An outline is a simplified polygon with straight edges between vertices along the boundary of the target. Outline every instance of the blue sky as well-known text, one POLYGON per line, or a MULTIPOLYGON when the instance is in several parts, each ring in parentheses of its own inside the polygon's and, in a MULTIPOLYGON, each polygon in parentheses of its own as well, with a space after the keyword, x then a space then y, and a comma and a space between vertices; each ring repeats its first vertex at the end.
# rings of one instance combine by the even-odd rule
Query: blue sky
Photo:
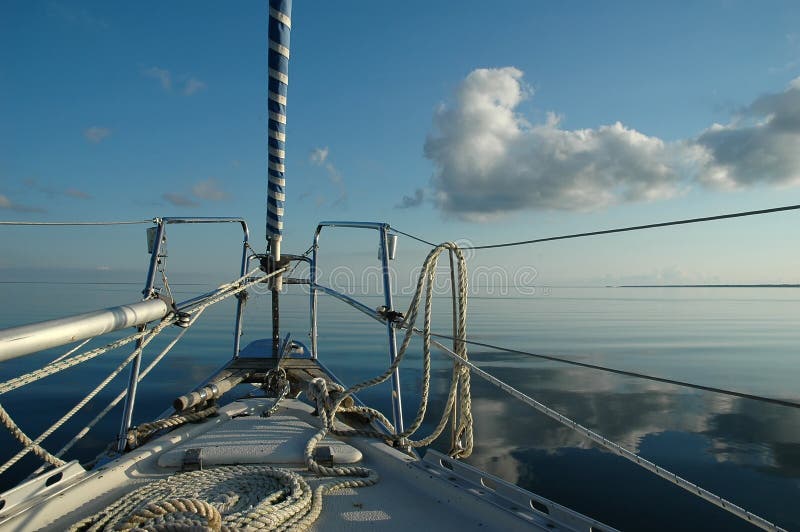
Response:
MULTIPOLYGON (((287 195, 284 250, 304 252, 318 219, 380 219, 430 240, 462 239, 486 243, 800 203, 800 3, 788 1, 624 2, 298 2, 294 4, 287 130, 287 195)), ((266 188, 266 8, 262 2, 121 2, 9 1, 0 9, 0 220, 130 220, 164 216, 243 216, 250 222, 256 247, 263 247, 266 188)), ((505 264, 534 267, 541 283, 696 282, 796 282, 800 281, 799 214, 782 214, 763 219, 551 244, 474 256, 474 265, 505 264)), ((0 229, 0 268, 65 266, 93 270, 137 269, 143 259, 143 228, 91 230, 0 229)), ((226 271, 236 247, 236 228, 179 230, 187 258, 176 257, 176 269, 226 271), (226 240, 220 252, 205 253, 216 239, 226 240)), ((423 249, 403 239, 408 265, 420 259, 423 249)), ((372 248, 356 257, 364 265, 374 254, 372 248)), ((350 244, 333 240, 340 251, 350 244)))

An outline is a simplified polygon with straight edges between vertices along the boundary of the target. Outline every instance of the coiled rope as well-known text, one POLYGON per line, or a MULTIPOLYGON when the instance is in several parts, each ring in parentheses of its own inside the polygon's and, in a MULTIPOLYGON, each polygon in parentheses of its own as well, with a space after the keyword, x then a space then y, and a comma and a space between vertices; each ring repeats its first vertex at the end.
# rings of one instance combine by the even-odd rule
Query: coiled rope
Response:
MULTIPOLYGON (((311 390, 312 399, 318 403, 318 410, 327 411, 323 431, 347 436, 355 434, 386 439, 387 434, 369 430, 352 430, 342 431, 335 428, 334 424, 337 413, 348 411, 361 413, 378 420, 390 431, 389 439, 396 447, 420 447, 429 445, 441 434, 448 422, 458 395, 459 405, 457 418, 454 428, 456 439, 464 444, 452 447, 449 454, 455 458, 469 457, 473 448, 473 421, 471 409, 470 376, 468 368, 457 361, 454 362, 452 378, 445 407, 436 426, 428 436, 415 440, 409 439, 421 426, 426 414, 429 400, 431 363, 431 332, 432 294, 439 257, 444 250, 452 251, 457 258, 458 272, 458 287, 457 292, 458 308, 455 335, 458 339, 466 340, 466 322, 468 283, 466 263, 463 253, 455 243, 447 242, 437 246, 427 255, 417 282, 417 286, 404 319, 398 326, 407 330, 395 359, 386 371, 378 376, 341 391, 335 390, 329 392, 318 383, 311 390), (356 407, 342 408, 343 402, 357 392, 382 383, 389 379, 402 362, 414 333, 414 327, 418 314, 423 291, 425 295, 423 326, 423 376, 420 403, 414 420, 407 429, 399 433, 381 412, 367 407, 356 407), (327 395, 334 395, 335 399, 329 403, 327 395)), ((465 341, 456 341, 457 356, 464 361, 468 359, 465 341)))
POLYGON ((319 515, 324 487, 320 486, 313 490, 301 476, 294 472, 265 466, 225 466, 212 469, 177 474, 148 484, 123 497, 102 511, 73 525, 70 531, 125 530, 152 530, 156 531, 197 530, 227 531, 245 529, 288 530, 307 530, 319 515))
MULTIPOLYGON (((213 530, 227 530, 235 528, 257 528, 273 530, 307 530, 321 513, 323 495, 337 489, 369 486, 378 482, 379 477, 372 469, 358 466, 322 466, 314 457, 315 448, 328 432, 358 433, 386 439, 385 433, 370 431, 340 431, 335 428, 335 416, 341 412, 358 412, 379 420, 391 430, 390 440, 397 445, 420 446, 429 444, 440 435, 448 421, 458 395, 460 402, 459 417, 454 430, 465 445, 452 451, 453 456, 469 456, 473 446, 469 372, 467 367, 456 361, 446 407, 434 431, 427 437, 414 441, 407 439, 421 427, 426 414, 429 397, 431 364, 430 339, 432 307, 432 290, 438 258, 443 250, 453 250, 458 260, 458 288, 459 312, 454 333, 459 338, 466 338, 467 282, 466 265, 463 255, 454 243, 445 243, 430 252, 424 263, 415 294, 403 323, 407 330, 397 357, 386 371, 377 377, 347 389, 334 384, 331 394, 324 379, 315 379, 309 384, 308 397, 316 403, 322 426, 309 440, 303 453, 307 469, 315 475, 340 478, 320 485, 312 491, 300 476, 291 472, 260 466, 236 466, 176 475, 143 487, 97 514, 75 525, 72 530, 97 530, 102 528, 172 530, 178 527, 202 527, 213 530), (353 406, 351 396, 359 390, 385 382, 401 363, 412 338, 423 292, 425 293, 423 349, 423 391, 416 417, 407 430, 397 433, 382 413, 370 408, 353 406)), ((141 436, 186 420, 187 415, 174 417, 138 427, 129 434, 134 445, 141 436)), ((266 385, 279 393, 271 414, 287 390, 285 372, 277 371, 269 375, 266 385)), ((459 360, 467 360, 466 343, 456 342, 459 360)), ((194 416, 209 415, 204 411, 194 416)))
MULTIPOLYGON (((509 394, 564 425, 575 430, 596 443, 666 480, 756 526, 765 530, 787 532, 781 527, 645 459, 530 397, 476 366, 465 357, 465 343, 474 343, 488 347, 497 347, 466 340, 466 335, 462 328, 460 318, 457 327, 460 331, 451 336, 430 333, 428 319, 422 331, 414 327, 415 310, 423 276, 421 275, 412 305, 407 318, 400 324, 400 328, 406 328, 406 338, 399 353, 404 353, 409 335, 417 334, 422 336, 427 356, 430 343, 446 353, 454 361, 454 374, 460 368, 468 373, 473 372, 509 394), (439 342, 430 339, 431 335, 455 340, 455 350, 450 349, 439 342)), ((341 398, 330 407, 325 406, 333 401, 327 396, 351 394, 370 385, 387 380, 392 371, 399 363, 396 359, 388 372, 375 379, 355 386, 343 393, 335 389, 327 393, 324 381, 311 383, 309 397, 317 403, 318 410, 335 412, 356 411, 363 412, 380 421, 393 433, 395 432, 391 424, 380 412, 366 408, 340 408, 341 398)), ((466 309, 466 295, 465 284, 459 281, 459 305, 466 309), (461 299, 461 290, 464 290, 464 297, 461 299)), ((451 385, 446 412, 452 407, 453 389, 451 385)), ((389 318, 376 316, 362 308, 368 315, 381 321, 389 318)), ((458 249, 455 254, 459 257, 459 274, 463 257, 458 249)), ((380 433, 356 431, 363 434, 380 436, 380 433)), ((437 246, 430 254, 434 253, 442 246, 437 246)), ((314 451, 311 447, 307 452, 307 456, 314 451)), ((338 432, 331 428, 331 432, 338 432)))

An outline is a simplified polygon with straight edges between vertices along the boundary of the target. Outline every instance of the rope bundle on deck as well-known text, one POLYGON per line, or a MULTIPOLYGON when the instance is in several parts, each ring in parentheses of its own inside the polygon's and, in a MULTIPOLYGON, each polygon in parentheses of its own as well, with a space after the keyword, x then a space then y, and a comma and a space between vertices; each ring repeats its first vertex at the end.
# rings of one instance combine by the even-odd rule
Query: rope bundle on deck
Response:
POLYGON ((321 511, 322 487, 313 490, 301 476, 290 471, 264 466, 227 466, 178 474, 146 485, 123 497, 100 512, 73 525, 71 531, 124 530, 170 531, 175 530, 202 530, 225 531, 244 529, 283 530, 307 530, 316 519, 321 511))

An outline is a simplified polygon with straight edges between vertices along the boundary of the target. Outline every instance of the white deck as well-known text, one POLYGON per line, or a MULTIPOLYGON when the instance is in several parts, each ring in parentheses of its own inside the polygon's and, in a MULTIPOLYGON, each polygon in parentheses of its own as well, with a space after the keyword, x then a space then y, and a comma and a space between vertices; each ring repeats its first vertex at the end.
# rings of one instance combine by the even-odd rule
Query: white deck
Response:
MULTIPOLYGON (((346 444, 330 441, 322 444, 334 446, 334 458, 344 456, 343 461, 352 461, 353 451, 364 456, 359 464, 373 469, 381 476, 378 484, 369 487, 341 490, 325 496, 321 515, 314 530, 372 530, 379 526, 383 530, 439 529, 444 530, 613 530, 605 525, 595 523, 493 477, 445 460, 447 468, 443 467, 438 457, 424 461, 413 458, 374 440, 362 438, 349 438, 346 444), (546 505, 549 516, 532 508, 532 497, 539 506, 546 505)), ((258 415, 272 404, 269 399, 247 399, 224 406, 219 415, 200 424, 181 427, 135 450, 95 471, 80 473, 72 480, 66 473, 63 480, 44 490, 38 500, 17 504, 14 490, 3 495, 5 506, 0 513, 0 530, 64 530, 77 521, 96 512, 148 481, 168 476, 178 470, 164 465, 178 465, 184 449, 206 447, 200 455, 216 464, 249 462, 267 463, 303 474, 313 488, 321 480, 306 472, 302 464, 302 452, 309 429, 319 423, 310 406, 297 400, 285 400, 274 418, 231 417, 246 414, 258 415)))

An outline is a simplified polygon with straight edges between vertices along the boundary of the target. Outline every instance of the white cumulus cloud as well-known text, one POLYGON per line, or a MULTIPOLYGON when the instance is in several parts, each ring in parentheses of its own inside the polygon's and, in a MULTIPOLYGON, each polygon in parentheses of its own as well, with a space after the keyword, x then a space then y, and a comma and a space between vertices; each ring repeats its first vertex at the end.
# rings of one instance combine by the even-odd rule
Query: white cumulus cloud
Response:
POLYGON ((461 84, 452 105, 439 107, 434 117, 434 129, 425 142, 425 154, 434 164, 436 171, 432 181, 435 202, 442 211, 467 219, 486 220, 519 210, 544 209, 589 210, 623 202, 649 201, 673 197, 695 186, 742 186, 760 182, 775 184, 800 184, 800 80, 796 80, 782 93, 763 96, 744 109, 741 116, 730 124, 713 126, 694 138, 670 142, 642 133, 619 122, 588 129, 565 129, 558 114, 549 113, 544 123, 531 123, 518 110, 520 103, 534 92, 523 83, 523 73, 515 67, 493 69, 477 69, 470 73, 461 84))
POLYGON ((520 69, 510 67, 498 69, 478 69, 469 74, 458 90, 455 105, 440 108, 434 117, 435 133, 426 140, 425 154, 437 167, 434 183, 437 203, 443 210, 470 219, 483 219, 522 209, 593 209, 618 202, 664 198, 677 194, 681 189, 681 176, 674 162, 677 156, 691 156, 691 150, 681 143, 670 144, 617 123, 593 129, 566 130, 562 128, 560 116, 549 114, 546 123, 532 124, 516 111, 517 106, 533 92, 524 86, 520 69))
POLYGON ((697 145, 704 149, 705 161, 700 178, 704 183, 729 188, 736 188, 761 183, 781 186, 800 185, 800 78, 795 78, 784 92, 764 95, 745 108, 732 122, 726 125, 715 124, 701 133, 696 139, 697 145))

